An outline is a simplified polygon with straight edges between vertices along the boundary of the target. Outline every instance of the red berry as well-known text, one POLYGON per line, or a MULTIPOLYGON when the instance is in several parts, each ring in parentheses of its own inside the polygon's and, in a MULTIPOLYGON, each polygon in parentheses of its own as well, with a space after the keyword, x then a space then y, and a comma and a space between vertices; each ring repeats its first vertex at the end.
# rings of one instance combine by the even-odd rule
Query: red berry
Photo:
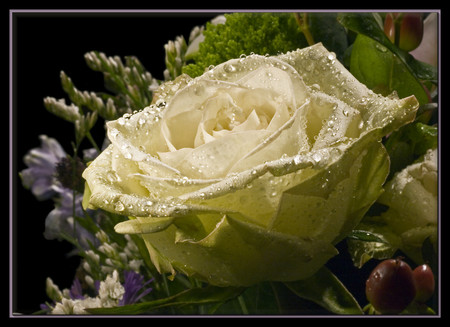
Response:
POLYGON ((402 311, 411 303, 415 296, 415 289, 412 270, 408 264, 400 259, 388 259, 383 261, 374 268, 366 282, 366 297, 375 309, 379 312, 385 314, 396 314, 402 311))
POLYGON ((416 295, 415 300, 418 302, 423 303, 427 301, 432 295, 434 291, 435 287, 435 282, 432 270, 426 263, 417 267, 413 271, 413 279, 415 286, 416 291, 416 295))

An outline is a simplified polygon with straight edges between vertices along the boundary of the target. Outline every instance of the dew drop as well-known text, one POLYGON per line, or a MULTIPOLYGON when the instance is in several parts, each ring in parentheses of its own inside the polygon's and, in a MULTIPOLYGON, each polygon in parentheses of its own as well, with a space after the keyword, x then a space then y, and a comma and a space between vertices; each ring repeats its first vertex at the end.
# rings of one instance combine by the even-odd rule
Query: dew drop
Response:
POLYGON ((312 155, 312 159, 317 163, 320 162, 322 158, 320 154, 319 153, 315 153, 312 155))
POLYGON ((166 102, 164 100, 160 98, 160 99, 157 100, 156 103, 155 102, 157 108, 162 108, 166 106, 166 102))
POLYGON ((116 136, 120 133, 119 130, 118 130, 114 128, 114 130, 113 128, 110 132, 110 134, 113 138, 118 137, 116 136))
POLYGON ((121 201, 117 201, 115 204, 114 209, 115 207, 115 210, 120 212, 124 210, 125 208, 122 202, 121 201))
POLYGON ((112 171, 108 171, 106 174, 107 179, 112 183, 114 183, 120 181, 120 177, 115 173, 117 172, 112 171))
POLYGON ((318 84, 312 84, 311 86, 311 90, 312 89, 316 91, 320 91, 320 85, 318 84))
POLYGON ((223 70, 227 73, 231 73, 236 71, 236 67, 234 65, 230 64, 226 63, 228 64, 226 64, 223 66, 223 70))
POLYGON ((379 51, 385 53, 387 52, 387 48, 377 42, 375 45, 375 48, 379 51))

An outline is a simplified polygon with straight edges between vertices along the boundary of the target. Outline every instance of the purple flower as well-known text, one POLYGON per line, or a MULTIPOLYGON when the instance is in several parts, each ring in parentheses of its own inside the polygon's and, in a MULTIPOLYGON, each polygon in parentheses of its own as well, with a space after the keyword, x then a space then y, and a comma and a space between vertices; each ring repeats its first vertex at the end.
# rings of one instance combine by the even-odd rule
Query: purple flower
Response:
MULTIPOLYGON (((49 240, 54 239, 61 239, 61 232, 76 237, 83 248, 88 249, 89 245, 88 239, 92 243, 96 242, 95 237, 85 229, 78 225, 74 228, 74 216, 82 217, 84 214, 81 204, 82 200, 82 191, 77 186, 78 191, 74 192, 75 185, 84 185, 81 175, 79 181, 72 181, 72 183, 68 183, 68 179, 73 179, 73 171, 71 170, 74 166, 80 176, 85 166, 79 158, 75 158, 76 165, 73 165, 71 160, 56 139, 51 138, 45 135, 40 135, 41 147, 31 149, 24 157, 24 162, 29 167, 18 174, 21 176, 24 187, 29 188, 38 200, 43 200, 52 199, 55 204, 55 208, 46 216, 44 237, 49 240)), ((90 155, 96 155, 90 151, 90 155)))
POLYGON ((57 192, 55 188, 56 183, 54 175, 56 166, 59 161, 67 156, 67 155, 61 146, 56 140, 45 135, 40 135, 41 147, 31 149, 24 157, 24 162, 29 167, 19 173, 22 179, 23 185, 31 190, 38 200, 44 200, 52 198, 57 192))
MULTIPOLYGON (((45 220, 45 226, 44 237, 49 240, 56 239, 61 239, 61 233, 72 236, 78 240, 80 246, 84 249, 89 249, 90 247, 89 243, 96 245, 98 241, 94 235, 75 221, 74 216, 83 217, 85 213, 83 211, 81 203, 83 195, 76 193, 74 194, 73 190, 61 187, 55 187, 59 196, 54 198, 55 203, 55 207, 47 216, 45 220)), ((95 222, 97 219, 97 214, 89 209, 89 213, 95 222)))
POLYGON ((74 299, 79 299, 83 300, 85 298, 82 293, 82 287, 80 282, 78 278, 75 278, 71 287, 69 291, 69 296, 70 294, 71 299, 76 300, 74 299))
POLYGON ((55 200, 55 207, 48 215, 45 221, 45 230, 44 235, 48 240, 52 239, 59 238, 62 231, 70 235, 73 233, 73 219, 69 219, 73 216, 74 212, 76 216, 83 216, 83 212, 81 204, 82 199, 82 195, 78 194, 75 195, 75 201, 74 203, 74 195, 72 190, 61 187, 54 187, 59 196, 55 200), (75 208, 73 208, 74 204, 75 203, 75 208))
POLYGON ((146 286, 153 281, 153 278, 145 282, 144 281, 144 277, 138 273, 131 271, 124 271, 124 284, 125 292, 122 299, 118 302, 120 306, 130 304, 136 303, 143 297, 152 291, 152 288, 145 289, 146 286))

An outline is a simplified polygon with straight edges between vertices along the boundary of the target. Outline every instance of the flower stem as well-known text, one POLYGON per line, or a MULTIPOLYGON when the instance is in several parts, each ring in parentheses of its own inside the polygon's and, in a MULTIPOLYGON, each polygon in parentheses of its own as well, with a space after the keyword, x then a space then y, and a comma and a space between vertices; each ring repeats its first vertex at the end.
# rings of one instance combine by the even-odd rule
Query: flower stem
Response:
POLYGON ((239 304, 243 314, 248 315, 249 313, 249 312, 246 305, 245 301, 242 295, 239 295, 237 299, 238 299, 239 304))
POLYGON ((311 46, 315 44, 314 38, 313 37, 309 29, 307 17, 307 13, 301 13, 303 14, 298 13, 294 13, 295 18, 299 27, 301 31, 304 35, 307 41, 309 46, 311 46))
POLYGON ((86 134, 86 136, 92 145, 98 153, 101 153, 101 151, 97 144, 93 138, 89 130, 86 134))

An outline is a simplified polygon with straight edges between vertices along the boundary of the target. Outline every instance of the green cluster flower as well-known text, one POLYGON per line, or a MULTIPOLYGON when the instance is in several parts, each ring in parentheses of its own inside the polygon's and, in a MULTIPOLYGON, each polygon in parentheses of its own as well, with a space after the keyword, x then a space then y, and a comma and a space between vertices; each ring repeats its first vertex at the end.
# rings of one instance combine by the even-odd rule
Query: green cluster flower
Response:
POLYGON ((307 46, 308 44, 295 19, 294 13, 233 13, 235 14, 225 14, 226 20, 225 24, 217 24, 207 23, 206 28, 203 33, 205 37, 204 41, 200 43, 198 52, 193 55, 193 59, 194 63, 189 64, 183 68, 183 72, 193 77, 201 75, 205 69, 212 65, 216 65, 233 58, 237 58, 243 54, 248 55, 251 53, 274 55, 307 46))

